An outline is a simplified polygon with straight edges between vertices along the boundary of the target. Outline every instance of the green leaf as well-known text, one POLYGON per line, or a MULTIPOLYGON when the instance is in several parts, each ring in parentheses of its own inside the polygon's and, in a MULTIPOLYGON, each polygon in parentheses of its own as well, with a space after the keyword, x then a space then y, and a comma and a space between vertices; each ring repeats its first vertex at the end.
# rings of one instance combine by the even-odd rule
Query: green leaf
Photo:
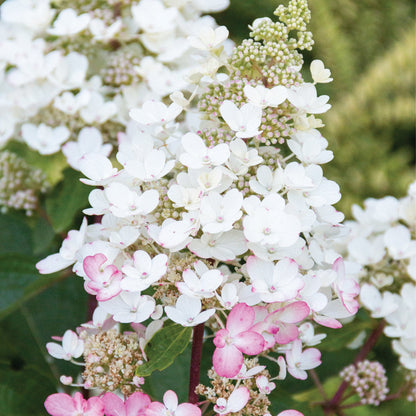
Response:
POLYGON ((51 335, 62 335, 68 327, 73 329, 86 319, 87 295, 82 291, 83 283, 82 279, 71 278, 57 283, 21 306, 11 315, 0 321, 0 416, 47 416, 43 404, 48 395, 56 393, 58 387, 69 393, 69 389, 59 383, 58 379, 61 374, 71 375, 75 380, 81 369, 63 360, 55 360, 48 356, 45 346, 47 342, 51 341, 51 335))
POLYGON ((155 399, 161 401, 164 394, 169 389, 174 390, 178 397, 179 402, 186 402, 188 397, 189 379, 191 352, 191 344, 189 344, 182 353, 177 356, 172 365, 171 365, 162 371, 155 371, 147 378, 143 387, 146 393, 155 399))
POLYGON ((0 298, 0 314, 12 305, 24 295, 28 285, 32 284, 39 276, 34 266, 35 262, 26 256, 14 254, 15 255, 0 255, 0 291, 2 295, 0 298))
POLYGON ((334 329, 326 328, 325 331, 327 333, 327 337, 323 340, 319 346, 319 349, 323 351, 335 351, 340 350, 344 348, 353 341, 361 332, 372 328, 372 321, 360 321, 356 319, 352 322, 346 325, 339 329, 334 329))
POLYGON ((53 227, 56 232, 66 231, 71 225, 76 215, 84 208, 88 205, 88 196, 90 191, 89 187, 81 183, 79 180, 81 175, 77 172, 69 168, 64 171, 64 180, 58 184, 46 201, 46 208, 47 214, 51 221, 53 227))
POLYGON ((32 254, 32 246, 31 229, 20 217, 9 215, 0 215, 0 228, 1 232, 0 245, 0 254, 4 254, 19 253, 28 255, 32 254))
POLYGON ((161 329, 155 333, 155 334, 147 345, 145 350, 148 360, 149 361, 138 367, 136 374, 142 377, 148 376, 156 370, 163 370, 172 364, 176 357, 184 351, 189 342, 192 332, 192 328, 188 327, 183 327, 178 324, 172 324, 168 323, 161 329))
POLYGON ((39 217, 35 223, 32 236, 33 236, 33 240, 34 254, 36 255, 40 255, 46 252, 54 251, 53 250, 52 246, 55 235, 55 233, 52 227, 46 219, 39 217))
POLYGON ((3 253, 0 257, 0 292, 2 295, 0 298, 0 320, 30 298, 36 295, 63 278, 64 276, 56 274, 49 276, 40 276, 35 267, 36 260, 30 257, 20 254, 4 255, 3 253))

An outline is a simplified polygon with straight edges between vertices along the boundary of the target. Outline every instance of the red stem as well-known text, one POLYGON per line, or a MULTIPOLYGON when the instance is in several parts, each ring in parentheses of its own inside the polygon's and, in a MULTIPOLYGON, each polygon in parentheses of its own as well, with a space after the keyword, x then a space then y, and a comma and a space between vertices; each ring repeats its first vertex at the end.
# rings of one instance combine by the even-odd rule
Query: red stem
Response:
POLYGON ((194 327, 193 334, 192 345, 191 358, 190 369, 189 390, 189 394, 188 399, 189 403, 196 404, 198 403, 198 395, 195 391, 196 386, 199 384, 200 372, 200 365, 201 361, 203 340, 204 328, 204 322, 194 327))

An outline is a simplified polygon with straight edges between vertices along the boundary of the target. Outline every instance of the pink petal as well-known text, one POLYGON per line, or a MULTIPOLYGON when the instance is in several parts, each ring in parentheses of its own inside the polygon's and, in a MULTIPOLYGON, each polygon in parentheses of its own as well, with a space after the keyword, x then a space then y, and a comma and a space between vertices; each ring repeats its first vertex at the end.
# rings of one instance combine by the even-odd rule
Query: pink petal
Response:
POLYGON ((338 257, 333 264, 333 265, 332 269, 337 272, 339 278, 341 278, 345 276, 345 266, 342 257, 338 257))
POLYGON ((144 415, 147 416, 164 416, 166 413, 166 408, 162 403, 158 402, 154 402, 150 404, 145 411, 144 415))
POLYGON ((97 397, 91 397, 87 402, 87 408, 85 412, 84 410, 84 416, 104 416, 104 405, 102 402, 101 398, 97 397))
POLYGON ((100 271, 101 266, 107 261, 107 257, 104 254, 100 253, 95 254, 97 255, 92 256, 88 256, 84 259, 83 263, 83 267, 86 274, 91 280, 96 280, 97 275, 101 274, 100 271))
POLYGON ((233 345, 227 345, 223 348, 216 348, 213 355, 213 365, 216 372, 219 376, 224 377, 231 378, 237 375, 241 369, 243 364, 243 354, 233 345))
POLYGON ((56 393, 49 396, 45 401, 44 405, 48 413, 53 416, 73 416, 75 410, 75 404, 73 398, 67 394, 63 393, 56 393))
POLYGON ((225 329, 218 330, 213 341, 214 345, 219 348, 221 348, 225 347, 226 343, 226 340, 229 336, 229 331, 225 329))
MULTIPOLYGON (((145 414, 144 412, 146 408, 150 405, 151 401, 149 397, 145 394, 140 392, 136 392, 129 396, 125 404, 126 410, 126 416, 140 416, 145 414)), ((105 415, 108 416, 110 415, 105 415)))
POLYGON ((343 326, 342 325, 339 321, 334 318, 329 317, 327 316, 319 315, 315 315, 314 317, 314 321, 323 326, 335 329, 341 328, 343 326))
POLYGON ((296 410, 290 409, 291 410, 286 410, 279 413, 277 416, 305 416, 302 413, 296 410))
POLYGON ((97 300, 100 301, 105 301, 110 299, 118 295, 121 291, 120 283, 121 279, 121 273, 120 276, 107 287, 103 288, 100 289, 97 295, 97 300))
POLYGON ((279 344, 285 345, 297 338, 298 334, 298 328, 293 324, 288 324, 280 323, 279 326, 279 330, 274 336, 275 341, 279 344))
POLYGON ((201 410, 195 405, 188 403, 183 403, 178 406, 176 411, 175 412, 175 416, 201 416, 201 410))
POLYGON ((278 314, 278 317, 280 321, 293 324, 301 321, 309 315, 310 309, 307 303, 300 301, 292 303, 285 307, 281 309, 278 314))
POLYGON ((104 408, 105 414, 107 416, 126 416, 126 412, 125 405, 122 399, 117 396, 116 394, 109 392, 107 392, 101 399, 104 404, 104 408))
POLYGON ((255 316, 255 312, 251 307, 244 303, 240 303, 233 308, 228 316, 226 326, 227 330, 230 332, 231 336, 233 336, 241 332, 247 331, 251 327, 254 322, 255 316))
POLYGON ((246 331, 239 334, 233 338, 233 343, 239 350, 245 354, 252 355, 256 355, 263 351, 264 346, 265 342, 262 336, 256 332, 252 331, 246 331))

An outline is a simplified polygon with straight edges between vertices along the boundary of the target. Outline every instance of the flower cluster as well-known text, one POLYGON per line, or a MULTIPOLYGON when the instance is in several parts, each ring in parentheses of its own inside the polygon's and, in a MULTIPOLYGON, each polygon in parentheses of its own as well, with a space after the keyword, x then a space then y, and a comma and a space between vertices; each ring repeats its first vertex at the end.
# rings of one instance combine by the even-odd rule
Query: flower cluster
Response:
POLYGON ((13 153, 8 151, 3 151, 0 155, 0 209, 3 214, 10 209, 20 210, 24 210, 27 215, 31 215, 38 205, 38 194, 46 192, 49 186, 46 177, 41 170, 29 166, 24 160, 13 153))
MULTIPOLYGON (((341 198, 338 185, 324 177, 321 165, 330 161, 333 156, 318 129, 323 124, 314 116, 329 110, 328 96, 318 96, 316 84, 331 81, 330 74, 321 61, 314 61, 310 68, 312 82, 304 82, 300 72, 303 61, 298 49, 309 49, 312 42, 306 27, 310 17, 305 0, 292 0, 287 8, 279 7, 276 12, 282 22, 260 19, 253 22, 251 39, 229 59, 224 51, 228 30, 205 25, 189 41, 202 57, 187 80, 189 93, 177 91, 170 95, 172 103, 155 99, 131 109, 126 131, 118 136, 117 164, 101 152, 89 152, 79 159, 79 168, 85 177, 82 182, 95 187, 89 195, 90 207, 83 212, 101 219, 90 226, 85 218, 80 229, 70 231, 60 250, 37 264, 40 273, 51 273, 70 266, 83 279, 86 292, 96 297, 98 304, 88 328, 87 338, 79 332, 66 353, 71 357, 81 356, 78 346, 90 360, 91 352, 85 353, 94 333, 102 333, 118 323, 131 325, 133 330, 144 321, 150 333, 137 339, 144 363, 148 360, 143 347, 153 334, 150 328, 163 326, 167 318, 186 328, 203 324, 215 333, 211 375, 213 387, 200 386, 197 391, 208 398, 217 414, 254 415, 256 408, 268 413, 268 395, 276 386, 271 379, 284 380, 288 374, 301 380, 307 379, 307 371, 320 365, 321 352, 315 347, 325 335, 314 333, 318 325, 340 329, 342 319, 353 316, 358 310, 359 285, 345 268, 340 254, 334 247, 338 238, 343 235, 342 215, 332 206, 341 198), (247 356, 261 356, 279 364, 279 374, 273 374, 262 366, 248 365, 247 356), (203 102, 196 111, 193 102, 203 102)), ((152 405, 143 414, 162 414, 162 405, 173 414, 193 415, 194 410, 177 412, 173 393, 167 392, 165 404, 152 405)), ((90 376, 84 387, 103 387, 102 383, 90 385, 100 377, 90 376)), ((92 371, 107 370, 99 363, 92 371)), ((167 13, 163 20, 165 29, 170 17, 167 13)), ((157 20, 147 20, 149 24, 159 25, 157 20)))
POLYGON ((49 414, 56 416, 82 415, 89 416, 119 415, 128 416, 163 416, 167 415, 178 416, 201 416, 201 411, 197 406, 187 403, 178 404, 178 399, 176 395, 173 391, 169 390, 164 395, 163 400, 163 404, 159 402, 151 402, 150 398, 145 394, 140 392, 136 392, 130 395, 125 402, 114 393, 108 392, 101 397, 93 397, 87 400, 83 399, 81 393, 75 393, 74 398, 64 393, 57 393, 49 396, 45 403, 45 407, 49 414))
POLYGON ((340 375, 354 390, 359 396, 362 404, 371 404, 377 406, 384 400, 389 390, 387 387, 387 378, 385 375, 385 370, 381 364, 377 362, 371 362, 367 360, 358 362, 356 365, 353 364, 343 369, 340 375))
POLYGON ((129 119, 128 110, 148 100, 159 100, 187 86, 185 78, 197 64, 194 55, 198 54, 188 37, 197 35, 200 26, 212 31, 216 27, 214 19, 201 14, 220 11, 228 6, 228 0, 220 0, 213 2, 195 0, 183 1, 144 0, 138 1, 95 1, 7 0, 0 7, 0 145, 11 139, 20 139, 44 156, 62 150, 73 168, 78 169, 78 161, 84 154, 93 152, 108 155, 111 150, 110 143, 103 146, 103 142, 116 143, 117 133, 124 130, 129 119))
POLYGON ((384 330, 385 335, 394 339, 392 343, 393 349, 400 356, 399 361, 406 369, 416 370, 416 324, 414 318, 416 311, 415 300, 416 292, 416 182, 410 185, 408 194, 405 198, 399 199, 389 196, 379 199, 369 199, 364 202, 364 209, 358 206, 353 206, 353 213, 356 220, 346 223, 352 230, 345 243, 344 248, 350 269, 355 270, 357 278, 362 283, 360 298, 362 304, 369 312, 373 318, 384 318, 387 324, 384 330))

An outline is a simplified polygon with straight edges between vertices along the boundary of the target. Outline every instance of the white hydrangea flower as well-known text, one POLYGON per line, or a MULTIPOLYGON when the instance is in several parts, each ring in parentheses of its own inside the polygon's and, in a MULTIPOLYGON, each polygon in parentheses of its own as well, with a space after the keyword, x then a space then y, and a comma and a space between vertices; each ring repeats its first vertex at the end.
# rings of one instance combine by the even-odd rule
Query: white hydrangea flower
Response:
POLYGON ((61 146, 70 136, 70 131, 65 126, 61 126, 54 128, 46 125, 42 123, 37 126, 31 123, 27 123, 22 126, 22 136, 26 143, 32 148, 36 150, 43 155, 49 155, 58 152, 61 146))
MULTIPOLYGON (((78 94, 74 94, 68 91, 63 92, 63 93, 55 98, 53 102, 54 107, 68 115, 73 115, 77 113, 81 108, 85 107, 89 103, 91 96, 91 92, 87 90, 81 90, 78 94)), ((90 127, 84 127, 80 133, 85 129, 87 129, 90 127)))
POLYGON ((210 298, 214 296, 215 292, 222 283, 224 279, 224 277, 220 271, 216 269, 209 270, 207 266, 199 260, 194 265, 196 273, 190 269, 185 269, 182 274, 183 282, 178 282, 176 285, 181 293, 189 297, 206 298, 210 298))
POLYGON ((244 92, 250 103, 261 108, 270 107, 276 107, 281 104, 286 100, 287 96, 287 88, 283 86, 276 86, 272 88, 267 88, 262 85, 258 85, 255 87, 248 85, 244 86, 244 92))
POLYGON ((129 114, 131 118, 140 124, 146 125, 148 126, 154 124, 165 124, 173 120, 182 112, 182 108, 173 102, 168 108, 164 103, 160 102, 150 101, 146 101, 141 108, 135 108, 130 110, 129 114))
POLYGON ((83 127, 79 133, 77 142, 71 141, 62 146, 62 151, 66 157, 69 165, 75 169, 80 171, 79 165, 80 159, 84 156, 91 153, 100 154, 106 157, 110 155, 112 148, 112 144, 103 144, 103 141, 101 133, 96 127, 83 127))
POLYGON ((211 192, 201 200, 200 219, 203 231, 209 233, 218 233, 231 230, 234 222, 240 219, 242 215, 241 206, 242 206, 243 198, 242 194, 236 189, 232 189, 222 196, 216 192, 211 192))
POLYGON ((316 87, 312 84, 308 83, 304 83, 297 87, 293 87, 287 91, 289 102, 293 105, 298 109, 310 114, 319 114, 324 113, 330 109, 331 105, 327 103, 330 96, 324 95, 318 97, 317 94, 316 87))
POLYGON ((221 115, 230 128, 235 131, 238 138, 250 138, 262 133, 258 129, 260 125, 261 121, 262 112, 261 108, 252 104, 243 104, 240 110, 232 101, 226 100, 220 105, 220 111, 221 115))
POLYGON ((330 70, 325 68, 324 63, 320 60, 313 60, 310 65, 310 70, 314 83, 328 83, 332 81, 331 74, 330 70))
POLYGON ((256 179, 252 178, 249 180, 250 187, 255 193, 266 196, 267 195, 276 193, 282 189, 284 181, 283 170, 279 168, 273 171, 267 166, 262 166, 258 167, 256 174, 256 179))
POLYGON ((262 300, 267 303, 282 302, 290 300, 295 298, 303 287, 304 283, 302 278, 298 271, 298 265, 292 259, 284 259, 276 263, 266 261, 259 259, 254 256, 250 256, 247 261, 246 265, 249 276, 253 285, 253 289, 257 292, 262 300))
POLYGON ((68 8, 61 11, 58 16, 55 20, 52 27, 47 30, 49 34, 57 36, 69 36, 74 35, 86 29, 90 21, 90 16, 86 13, 79 15, 72 9, 68 8))
POLYGON ((49 354, 53 357, 59 359, 63 359, 67 361, 71 360, 73 358, 79 358, 83 354, 84 348, 84 344, 83 340, 79 339, 76 333, 71 330, 67 330, 64 335, 62 339, 62 345, 52 342, 45 344, 49 354))
POLYGON ((403 225, 398 225, 393 227, 386 231, 384 235, 384 242, 389 253, 394 260, 398 260, 412 257, 416 256, 416 241, 411 241, 411 234, 408 228, 403 225))
POLYGON ((105 101, 102 95, 96 92, 92 93, 89 101, 87 105, 81 109, 80 114, 82 118, 85 122, 90 124, 94 123, 101 124, 108 120, 117 113, 117 107, 115 103, 111 101, 105 101))
POLYGON ((159 254, 152 258, 150 257, 148 253, 142 250, 137 250, 133 255, 133 265, 125 264, 121 270, 126 275, 121 282, 121 289, 129 291, 143 291, 159 280, 167 271, 167 267, 168 257, 164 254, 159 254))
POLYGON ((190 36, 188 39, 190 45, 195 48, 200 50, 207 51, 213 49, 217 47, 228 38, 229 33, 228 29, 224 26, 217 27, 215 29, 209 26, 203 26, 199 31, 197 36, 190 36))
POLYGON ((122 291, 119 295, 109 300, 99 303, 99 306, 105 310, 108 313, 112 315, 115 321, 123 323, 137 323, 142 322, 149 318, 155 309, 155 301, 152 297, 135 292, 130 292, 122 291))
POLYGON ((36 264, 36 267, 41 274, 49 274, 57 271, 62 270, 76 262, 78 252, 84 244, 87 228, 87 220, 84 216, 79 232, 78 230, 73 230, 69 231, 67 236, 64 240, 58 253, 50 255, 36 264))
POLYGON ((248 148, 245 142, 241 139, 234 139, 230 144, 230 159, 227 165, 235 174, 240 175, 247 173, 249 167, 254 166, 259 164, 263 161, 262 157, 258 155, 258 151, 256 149, 248 148))
POLYGON ((108 210, 114 215, 121 218, 133 215, 145 215, 153 211, 159 203, 159 195, 157 191, 153 189, 144 192, 140 194, 131 189, 125 184, 117 182, 112 182, 109 186, 105 188, 104 193, 108 201, 108 210))
POLYGON ((183 136, 181 142, 185 152, 181 154, 180 159, 181 163, 191 169, 199 169, 205 166, 218 166, 224 164, 227 160, 230 153, 228 145, 223 143, 208 149, 201 138, 197 135, 193 133, 188 133, 183 136))
POLYGON ((361 287, 360 294, 360 299, 364 306, 371 311, 371 316, 375 318, 383 318, 389 315, 393 312, 398 309, 400 300, 398 295, 393 294, 390 292, 386 291, 381 294, 375 286, 367 284, 365 284, 361 287))
POLYGON ((243 206, 247 213, 243 220, 243 224, 244 234, 248 241, 255 243, 266 244, 278 244, 283 247, 288 247, 295 243, 301 230, 301 225, 299 220, 296 216, 285 213, 285 201, 279 194, 269 194, 261 202, 258 197, 252 196, 244 200, 243 206))
POLYGON ((189 250, 201 258, 214 258, 223 261, 230 261, 234 259, 247 251, 247 244, 243 234, 240 230, 230 230, 230 231, 215 234, 203 233, 200 239, 193 239, 188 246, 189 250))
POLYGON ((169 319, 184 326, 194 326, 198 325, 203 322, 207 321, 215 312, 215 308, 205 310, 201 312, 201 302, 198 298, 190 297, 185 295, 181 295, 177 300, 175 307, 169 306, 165 306, 165 312, 169 319))

